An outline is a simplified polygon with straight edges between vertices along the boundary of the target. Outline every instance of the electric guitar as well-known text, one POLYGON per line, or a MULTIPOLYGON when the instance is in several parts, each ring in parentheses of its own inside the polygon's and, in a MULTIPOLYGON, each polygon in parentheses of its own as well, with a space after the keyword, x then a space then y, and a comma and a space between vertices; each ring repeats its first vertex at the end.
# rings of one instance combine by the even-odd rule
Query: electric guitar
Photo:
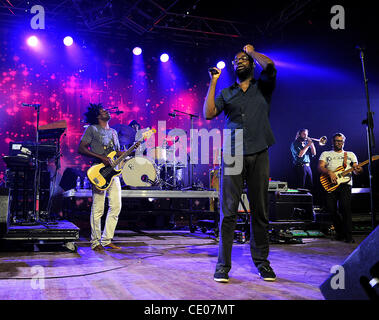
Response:
MULTIPOLYGON (((334 172, 335 173, 337 177, 337 181, 336 183, 332 183, 328 174, 323 174, 320 176, 320 180, 321 184, 326 191, 331 192, 335 190, 341 183, 346 183, 350 181, 351 179, 352 178, 346 175, 350 174, 353 170, 354 172, 354 168, 351 168, 345 171, 343 166, 339 166, 334 172)), ((357 165, 359 167, 361 167, 365 165, 370 161, 368 160, 367 160, 357 165)), ((379 159, 379 155, 377 155, 372 157, 372 161, 378 160, 379 159)))
POLYGON ((112 165, 106 165, 102 163, 91 166, 87 171, 87 176, 90 181, 98 190, 103 191, 109 188, 114 177, 120 175, 123 169, 117 169, 117 166, 129 155, 136 149, 146 140, 150 138, 152 134, 156 132, 155 128, 147 131, 142 134, 142 138, 138 141, 126 151, 119 157, 115 161, 114 158, 118 152, 113 151, 108 154, 107 157, 112 159, 112 165))

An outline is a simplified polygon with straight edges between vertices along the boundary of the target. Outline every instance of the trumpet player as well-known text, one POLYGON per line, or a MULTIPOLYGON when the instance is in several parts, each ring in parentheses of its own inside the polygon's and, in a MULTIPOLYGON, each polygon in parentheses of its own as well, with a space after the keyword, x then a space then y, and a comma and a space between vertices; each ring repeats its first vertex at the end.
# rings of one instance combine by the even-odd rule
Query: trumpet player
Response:
POLYGON ((312 172, 310 164, 310 159, 316 155, 316 149, 312 139, 308 137, 309 130, 302 127, 297 133, 295 139, 292 143, 290 148, 292 156, 292 161, 294 166, 295 188, 303 188, 311 190, 313 189, 313 179, 312 172))

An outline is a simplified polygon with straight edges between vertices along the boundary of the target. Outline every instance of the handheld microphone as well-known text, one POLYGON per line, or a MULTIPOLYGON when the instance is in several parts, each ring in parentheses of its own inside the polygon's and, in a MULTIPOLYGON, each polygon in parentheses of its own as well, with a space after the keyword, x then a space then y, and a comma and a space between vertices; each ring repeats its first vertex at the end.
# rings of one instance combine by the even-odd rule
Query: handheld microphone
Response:
POLYGON ((32 104, 22 103, 22 106, 27 107, 35 107, 33 108, 37 107, 40 107, 40 104, 32 104))
POLYGON ((175 112, 173 113, 168 113, 168 115, 172 117, 176 117, 176 113, 175 112))
POLYGON ((123 111, 117 110, 113 110, 117 108, 116 107, 114 108, 110 108, 106 109, 110 114, 114 114, 118 115, 124 113, 123 111))
POLYGON ((213 75, 219 74, 219 70, 218 72, 215 68, 211 67, 213 68, 209 68, 208 71, 213 75))

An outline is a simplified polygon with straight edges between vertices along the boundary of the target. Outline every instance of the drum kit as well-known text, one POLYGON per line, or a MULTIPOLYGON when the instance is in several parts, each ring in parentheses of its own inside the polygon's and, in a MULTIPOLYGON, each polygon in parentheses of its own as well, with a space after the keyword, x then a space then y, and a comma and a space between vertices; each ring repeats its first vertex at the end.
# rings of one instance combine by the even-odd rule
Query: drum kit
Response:
POLYGON ((122 179, 126 188, 147 189, 153 188, 171 190, 180 189, 184 187, 184 181, 183 168, 187 167, 187 163, 183 163, 176 159, 176 144, 180 137, 173 137, 173 139, 165 138, 163 145, 147 149, 146 155, 141 156, 137 155, 126 159, 122 167, 122 179))

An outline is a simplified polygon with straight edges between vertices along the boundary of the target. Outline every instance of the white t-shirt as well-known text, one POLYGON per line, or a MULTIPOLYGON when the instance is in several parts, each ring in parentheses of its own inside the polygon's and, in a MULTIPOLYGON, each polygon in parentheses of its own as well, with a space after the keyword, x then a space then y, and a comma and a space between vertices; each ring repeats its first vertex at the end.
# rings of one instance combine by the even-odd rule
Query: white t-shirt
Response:
MULTIPOLYGON (((322 152, 319 159, 320 161, 324 161, 326 163, 326 167, 328 170, 335 171, 338 167, 343 166, 344 159, 344 155, 345 151, 340 152, 336 152, 332 150, 330 151, 326 151, 322 152)), ((352 152, 347 151, 347 165, 345 169, 346 170, 352 168, 352 164, 354 163, 358 163, 358 161, 356 155, 352 152)), ((353 184, 352 179, 347 183, 351 185, 353 184)), ((352 176, 351 172, 348 176, 351 178, 352 176)))

